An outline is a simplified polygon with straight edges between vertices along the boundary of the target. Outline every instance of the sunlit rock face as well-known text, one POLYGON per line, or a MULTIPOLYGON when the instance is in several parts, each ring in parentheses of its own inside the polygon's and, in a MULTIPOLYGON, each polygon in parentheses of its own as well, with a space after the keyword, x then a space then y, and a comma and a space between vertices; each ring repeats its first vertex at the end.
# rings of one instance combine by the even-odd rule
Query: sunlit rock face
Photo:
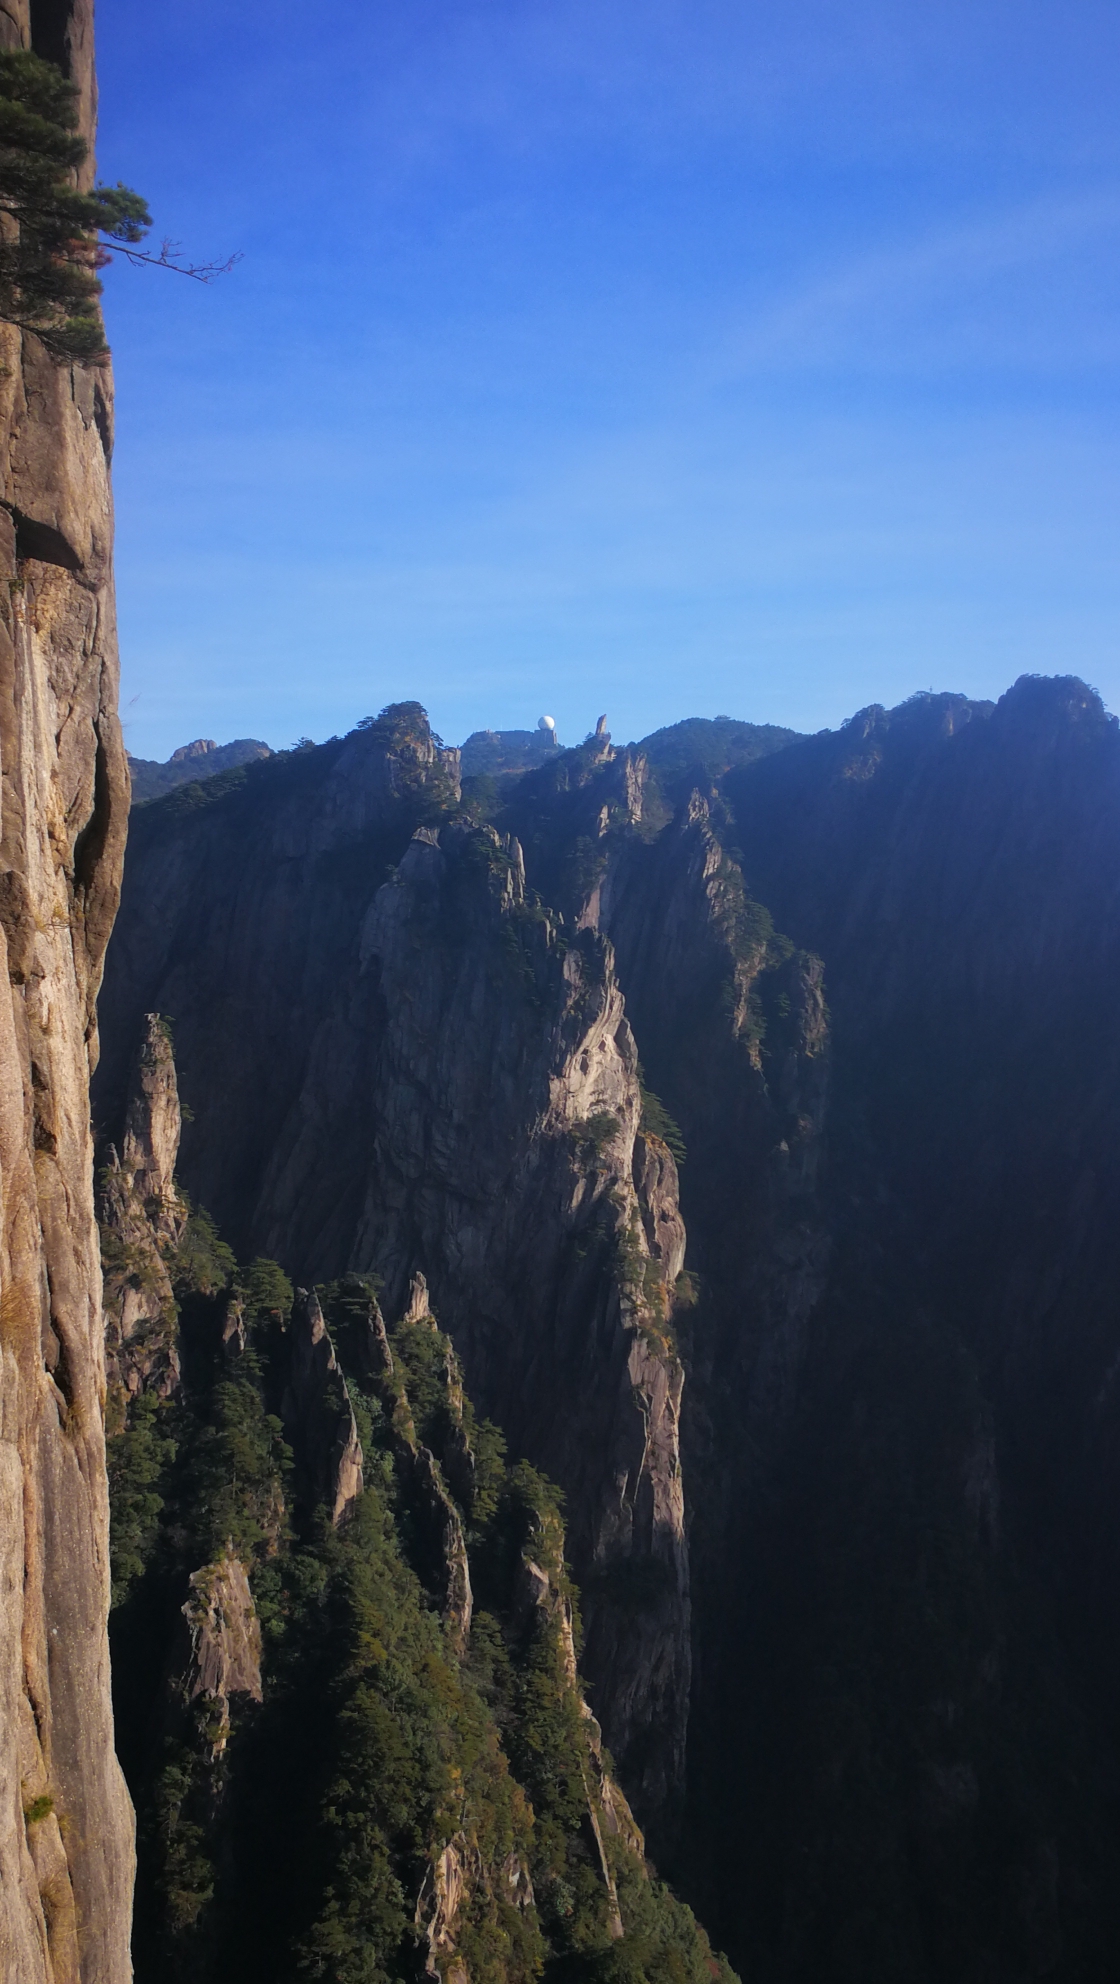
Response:
POLYGON ((98 1114, 109 1137, 119 1134, 135 1031, 149 1009, 171 1016, 183 1091, 195 1119, 185 1129, 180 1172, 193 1199, 213 1212, 240 1251, 277 1257, 304 1286, 346 1270, 377 1273, 390 1309, 401 1307, 418 1273, 461 1355, 471 1393, 521 1452, 565 1487, 572 1561, 585 1580, 586 1668, 600 1721, 641 1815, 668 1812, 682 1785, 689 1678, 689 1596, 679 1435, 683 1374, 672 1319, 684 1243, 672 1153, 642 1132, 637 1057, 608 940, 529 899, 518 841, 460 814, 458 755, 435 746, 424 713, 406 704, 343 741, 248 768, 243 783, 188 802, 171 798, 137 813, 129 855, 130 914, 116 950, 98 1114))
MULTIPOLYGON (((112 523, 108 457, 113 418, 109 371, 60 365, 28 334, 0 325, 0 559, 4 565, 0 622, 0 944, 9 992, 0 1015, 0 1543, 4 1596, 0 1612, 0 1782, 0 1943, 6 1975, 23 1980, 124 1980, 127 1976, 132 1870, 131 1811, 114 1755, 106 1635, 108 1576, 100 1271, 94 1214, 88 1078, 97 1053, 94 1003, 118 892, 129 785, 117 716, 117 663, 111 569, 112 523)), ((0 18, 0 45, 37 48, 67 69, 80 89, 82 131, 93 135, 92 7, 83 0, 40 9, 12 0, 0 18)))

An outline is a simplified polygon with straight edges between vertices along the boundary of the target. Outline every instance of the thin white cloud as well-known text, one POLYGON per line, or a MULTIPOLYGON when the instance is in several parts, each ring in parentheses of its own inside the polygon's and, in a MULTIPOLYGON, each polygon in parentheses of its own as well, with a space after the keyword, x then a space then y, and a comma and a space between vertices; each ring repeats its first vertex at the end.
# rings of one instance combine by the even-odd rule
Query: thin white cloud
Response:
POLYGON ((712 350, 709 378, 731 380, 755 371, 855 364, 858 369, 970 362, 1099 363, 1120 360, 1120 293, 1112 261, 1103 259, 1120 232, 1120 188, 1111 186, 1083 194, 1041 198, 924 229, 916 238, 859 248, 834 267, 802 281, 792 292, 745 310, 712 350), (1074 264, 1073 293, 1055 295, 1046 279, 1058 263, 1074 264), (1099 276, 1095 310, 1087 307, 1095 278, 1099 276), (1023 313, 1033 287, 1035 309, 1023 313))

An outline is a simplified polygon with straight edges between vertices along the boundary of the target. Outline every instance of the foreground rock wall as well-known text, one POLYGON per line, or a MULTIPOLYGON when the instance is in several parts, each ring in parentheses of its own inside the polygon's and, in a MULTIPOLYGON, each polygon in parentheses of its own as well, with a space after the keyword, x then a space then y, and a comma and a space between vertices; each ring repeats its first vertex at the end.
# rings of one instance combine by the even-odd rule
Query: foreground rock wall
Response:
MULTIPOLYGON (((106 1627, 108 1584, 100 1273, 94 1216, 88 1085, 96 1050, 95 997, 117 898, 129 787, 118 721, 109 468, 111 385, 107 371, 59 366, 31 338, 0 324, 0 896, 0 955, 11 993, 0 1005, 0 1768, 0 1976, 24 1984, 110 1984, 127 1977, 132 1864, 131 1812, 113 1749, 106 1627)), ((35 46, 70 69, 82 92, 84 129, 93 131, 92 9, 87 0, 32 9, 8 0, 0 19, 0 46, 35 46)))

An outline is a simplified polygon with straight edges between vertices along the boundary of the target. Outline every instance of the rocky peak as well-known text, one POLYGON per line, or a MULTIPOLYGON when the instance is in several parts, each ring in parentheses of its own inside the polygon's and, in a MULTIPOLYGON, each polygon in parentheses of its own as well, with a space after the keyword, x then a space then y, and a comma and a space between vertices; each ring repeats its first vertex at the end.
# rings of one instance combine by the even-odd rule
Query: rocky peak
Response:
MULTIPOLYGON (((427 1585, 438 1594, 440 1614, 457 1655, 464 1655, 469 1640, 474 1603, 465 1531, 452 1488, 465 1500, 473 1483, 473 1458, 465 1431, 463 1386, 457 1360, 448 1344, 441 1372, 446 1410, 439 1455, 419 1439, 403 1370, 395 1364, 378 1303, 371 1301, 369 1326, 375 1354, 368 1362, 376 1394, 384 1405, 393 1433, 394 1456, 403 1491, 410 1503, 427 1585)), ((412 1278, 398 1330, 419 1330, 439 1336, 438 1324, 431 1312, 425 1276, 418 1272, 412 1278)))
POLYGON ((407 1301, 401 1317, 402 1324, 415 1324, 426 1321, 434 1327, 434 1319, 431 1315, 428 1290, 425 1276, 418 1272, 411 1279, 407 1301))
POLYGON ((129 754, 133 806, 139 806, 168 793, 183 785, 214 778, 220 774, 270 758, 275 755, 263 740, 246 738, 220 744, 210 739, 201 739, 176 749, 166 761, 143 760, 129 754))
POLYGON ((106 1371, 115 1426, 126 1399, 148 1389, 168 1397, 179 1387, 180 1371, 176 1314, 169 1264, 186 1225, 186 1211, 174 1184, 181 1125, 175 1066, 169 1030, 157 1014, 149 1014, 135 1055, 120 1158, 111 1144, 100 1176, 97 1208, 101 1227, 106 1371))
POLYGON ((604 918, 602 891, 610 886, 610 857, 618 837, 642 823, 649 773, 648 760, 636 747, 616 749, 605 731, 539 769, 523 776, 501 816, 501 824, 515 835, 524 851, 529 886, 577 928, 599 928, 604 918))
POLYGON ((230 1733, 231 1701, 238 1695, 257 1702, 263 1700, 261 1674, 261 1632, 245 1566, 228 1545, 220 1558, 190 1576, 190 1595, 181 1610, 190 1634, 190 1648, 180 1688, 187 1703, 203 1702, 211 1762, 223 1755, 230 1733))
POLYGON ((152 1202, 152 1219, 173 1234, 181 1227, 181 1214, 174 1186, 182 1123, 170 1028, 158 1014, 147 1014, 135 1061, 121 1149, 121 1167, 133 1192, 145 1203, 152 1202))
POLYGON ((325 1503, 335 1527, 343 1520, 363 1488, 363 1457, 351 1400, 316 1293, 299 1289, 289 1323, 290 1355, 288 1379, 281 1409, 286 1431, 296 1444, 311 1496, 325 1503))
POLYGON ((418 704, 391 705, 375 720, 346 736, 338 753, 321 813, 313 828, 314 844, 319 847, 367 832, 376 822, 404 809, 429 810, 434 813, 458 803, 460 796, 460 759, 458 750, 444 747, 433 735, 425 710, 418 704))

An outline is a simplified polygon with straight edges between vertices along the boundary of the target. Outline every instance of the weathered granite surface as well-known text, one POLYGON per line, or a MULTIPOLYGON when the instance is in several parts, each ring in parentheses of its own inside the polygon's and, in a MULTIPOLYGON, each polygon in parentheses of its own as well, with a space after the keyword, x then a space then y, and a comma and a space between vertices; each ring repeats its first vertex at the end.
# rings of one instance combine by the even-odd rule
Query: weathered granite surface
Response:
MULTIPOLYGON (((128 779, 118 720, 109 469, 113 404, 108 370, 60 366, 30 336, 0 325, 0 886, 0 957, 10 989, 0 1013, 0 1972, 20 1984, 116 1984, 127 1977, 132 1853, 131 1811, 114 1754, 106 1634, 108 1582, 100 1269, 94 1211, 88 1084, 97 1049, 94 1003, 115 908, 128 803, 128 779)), ((91 135, 95 116, 91 0, 31 8, 10 0, 0 16, 0 42, 38 48, 67 66, 81 90, 83 127, 91 135)))
POLYGON ((177 1389, 180 1373, 175 1302, 168 1262, 184 1231, 188 1213, 173 1182, 182 1122, 170 1036, 160 1016, 149 1014, 137 1052, 120 1153, 110 1144, 98 1180, 97 1209, 102 1235, 103 1294, 108 1427, 115 1431, 129 1396, 149 1389, 168 1397, 177 1389))

